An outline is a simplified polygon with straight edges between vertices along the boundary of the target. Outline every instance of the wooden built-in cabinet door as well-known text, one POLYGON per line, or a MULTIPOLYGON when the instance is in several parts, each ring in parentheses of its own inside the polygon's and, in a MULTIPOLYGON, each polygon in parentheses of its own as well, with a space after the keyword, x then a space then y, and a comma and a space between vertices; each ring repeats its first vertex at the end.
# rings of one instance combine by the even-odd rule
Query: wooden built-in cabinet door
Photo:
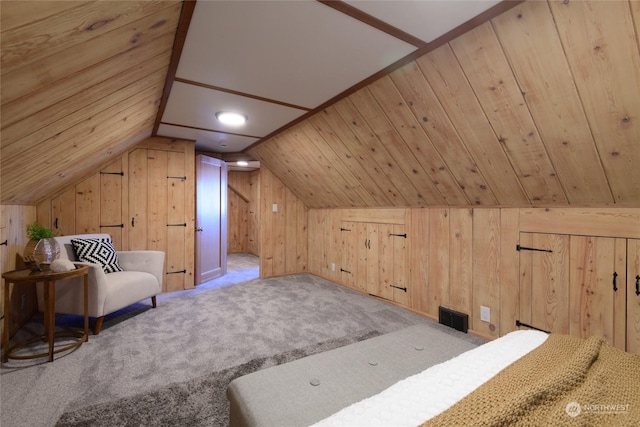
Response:
POLYGON ((372 286, 369 283, 369 265, 368 267, 369 253, 367 246, 368 232, 366 223, 362 223, 356 222, 354 227, 355 233, 355 240, 356 260, 355 275, 357 282, 357 287, 364 292, 369 292, 372 286))
POLYGON ((584 338, 594 335, 603 336, 611 345, 624 350, 629 332, 626 326, 627 282, 627 239, 618 238, 534 233, 520 233, 520 322, 554 333, 567 334, 584 338))
POLYGON ((378 271, 377 296, 390 300, 394 300, 394 287, 395 283, 394 278, 394 254, 393 224, 377 224, 378 256, 378 271))
POLYGON ((627 286, 626 335, 626 351, 640 354, 640 239, 627 239, 627 286))
POLYGON ((612 345, 623 350, 625 349, 625 334, 624 315, 626 298, 625 239, 572 235, 570 243, 570 298, 571 310, 569 334, 585 338, 595 335, 602 336, 612 345), (621 262, 616 263, 616 251, 620 256, 621 262))
POLYGON ((570 270, 569 259, 569 246, 570 240, 569 235, 529 233, 520 233, 520 268, 520 321, 537 328, 556 333, 569 334, 570 303, 569 296, 569 274, 570 270))
POLYGON ((185 156, 183 152, 146 149, 136 149, 129 153, 128 162, 129 168, 129 217, 124 225, 128 228, 129 250, 157 250, 165 253, 165 279, 163 283, 163 292, 170 292, 185 289, 186 265, 186 248, 187 208, 185 204, 185 183, 188 178, 185 173, 185 156))
POLYGON ((76 207, 75 218, 75 232, 78 234, 92 234, 100 232, 100 175, 96 173, 76 185, 75 190, 76 207))
POLYGON ((51 213, 52 229, 58 236, 71 235, 76 234, 75 229, 76 197, 75 192, 75 188, 72 187, 67 190, 55 198, 51 199, 51 213))
POLYGON ((359 228, 364 229, 363 238, 364 252, 365 254, 363 259, 366 260, 366 280, 367 292, 372 295, 383 297, 384 293, 384 287, 381 283, 381 280, 384 280, 384 276, 380 276, 380 255, 379 251, 381 247, 379 239, 379 231, 378 224, 368 223, 360 223, 359 228))
POLYGON ((358 274, 359 257, 357 241, 358 234, 356 222, 342 221, 340 231, 342 250, 342 257, 340 269, 340 280, 342 284, 353 289, 357 289, 361 291, 366 291, 366 286, 365 282, 359 279, 358 274))
POLYGON ((122 204, 122 197, 124 174, 122 163, 122 158, 120 156, 100 171, 100 232, 109 234, 117 250, 123 250, 123 232, 124 226, 122 204))
POLYGON ((398 224, 376 224, 377 228, 378 248, 378 296, 406 305, 409 303, 407 288, 406 251, 406 239, 405 226, 398 224))
POLYGON ((380 286, 379 282, 380 278, 378 262, 379 258, 378 225, 370 223, 342 221, 340 230, 342 238, 342 252, 341 281, 345 285, 369 294, 374 295, 381 296, 380 286))
POLYGON ((148 180, 147 165, 148 149, 136 149, 129 153, 128 159, 129 179, 129 216, 125 220, 125 226, 129 228, 128 234, 129 238, 128 246, 129 250, 143 250, 147 249, 147 225, 148 203, 148 180))
POLYGON ((147 223, 145 224, 147 229, 147 240, 146 245, 148 250, 156 250, 165 252, 166 267, 169 261, 169 256, 167 252, 168 218, 168 194, 167 190, 168 172, 168 152, 156 150, 148 150, 147 155, 147 223))
POLYGON ((393 264, 393 280, 392 284, 393 296, 394 301, 404 306, 409 307, 411 303, 410 299, 409 284, 409 273, 407 259, 407 241, 408 237, 405 225, 393 224, 390 238, 392 242, 393 264))
POLYGON ((406 305, 410 303, 408 288, 408 276, 406 235, 404 225, 380 223, 342 221, 340 230, 342 238, 342 253, 341 282, 345 285, 363 292, 406 305))
POLYGON ((166 266, 166 291, 170 292, 185 289, 185 280, 187 266, 186 257, 186 247, 187 207, 185 203, 186 183, 187 179, 185 168, 185 154, 181 152, 167 152, 167 174, 164 181, 166 188, 166 226, 166 255, 167 259, 166 266))

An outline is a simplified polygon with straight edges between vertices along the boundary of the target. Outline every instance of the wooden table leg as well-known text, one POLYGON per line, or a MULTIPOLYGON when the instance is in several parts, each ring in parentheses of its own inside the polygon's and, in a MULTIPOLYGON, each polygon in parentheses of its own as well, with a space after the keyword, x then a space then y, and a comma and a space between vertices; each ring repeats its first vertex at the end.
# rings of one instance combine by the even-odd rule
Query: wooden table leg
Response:
POLYGON ((45 284, 45 331, 48 339, 49 351, 49 362, 53 362, 55 327, 55 281, 47 281, 45 284))
POLYGON ((5 363, 8 361, 9 334, 9 330, 10 296, 10 284, 5 280, 4 287, 4 305, 3 316, 4 314, 3 322, 2 345, 2 362, 5 363))

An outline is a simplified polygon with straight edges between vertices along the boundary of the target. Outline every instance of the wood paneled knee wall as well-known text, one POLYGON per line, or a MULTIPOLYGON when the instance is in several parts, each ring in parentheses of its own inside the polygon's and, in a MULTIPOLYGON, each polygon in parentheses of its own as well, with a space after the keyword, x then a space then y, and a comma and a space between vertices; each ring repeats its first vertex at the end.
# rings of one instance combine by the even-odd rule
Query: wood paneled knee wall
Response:
MULTIPOLYGON (((348 244, 341 229, 347 221, 354 223, 402 224, 406 230, 407 261, 408 265, 406 276, 407 295, 404 301, 397 303, 436 320, 440 305, 469 314, 471 332, 489 338, 495 338, 517 329, 516 320, 531 319, 531 311, 560 310, 552 306, 539 307, 524 293, 531 292, 525 267, 526 260, 516 248, 523 236, 530 233, 574 236, 573 264, 567 267, 576 272, 585 267, 575 263, 592 261, 587 255, 579 255, 578 236, 586 238, 604 237, 613 239, 618 253, 624 248, 624 254, 609 254, 624 259, 625 272, 618 271, 621 291, 625 293, 627 316, 621 319, 612 306, 607 314, 618 327, 617 336, 622 336, 625 343, 616 345, 640 352, 640 297, 635 295, 635 276, 640 274, 640 254, 637 249, 640 236, 640 208, 413 208, 409 209, 310 209, 309 214, 309 272, 363 292, 370 293, 346 271, 348 244), (489 307, 491 316, 489 323, 480 319, 480 306, 489 307), (625 333, 619 331, 624 324, 625 333)), ((572 298, 566 302, 565 317, 576 325, 571 331, 556 331, 578 335, 599 331, 599 327, 587 325, 586 320, 580 320, 580 313, 585 311, 586 295, 599 279, 578 278, 574 272, 575 278, 561 278, 568 290, 571 282, 572 298)), ((622 262, 618 262, 611 270, 600 274, 609 277, 614 268, 621 269, 622 262)), ((544 321, 542 327, 556 327, 544 321)), ((600 248, 609 247, 608 242, 602 242, 600 248)))

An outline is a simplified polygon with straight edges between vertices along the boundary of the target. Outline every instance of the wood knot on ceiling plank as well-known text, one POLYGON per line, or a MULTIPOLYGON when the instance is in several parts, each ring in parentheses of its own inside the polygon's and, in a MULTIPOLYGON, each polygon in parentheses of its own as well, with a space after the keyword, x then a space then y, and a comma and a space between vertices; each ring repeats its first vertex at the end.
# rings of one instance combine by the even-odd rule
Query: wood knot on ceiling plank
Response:
POLYGON ((95 22, 86 27, 85 28, 86 31, 94 31, 115 20, 118 17, 114 17, 112 18, 108 18, 101 20, 95 22))
POLYGON ((135 44, 142 38, 143 34, 142 32, 136 32, 132 38, 131 38, 130 42, 133 44, 135 44))
POLYGON ((161 27, 168 21, 164 20, 161 20, 153 24, 150 28, 152 29, 156 29, 161 27))

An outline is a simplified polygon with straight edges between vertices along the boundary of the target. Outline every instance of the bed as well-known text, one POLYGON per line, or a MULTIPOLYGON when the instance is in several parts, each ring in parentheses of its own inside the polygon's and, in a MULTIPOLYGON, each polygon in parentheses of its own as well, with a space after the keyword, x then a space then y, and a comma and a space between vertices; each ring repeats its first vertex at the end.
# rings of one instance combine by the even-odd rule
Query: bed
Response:
MULTIPOLYGON (((316 397, 324 381, 316 386, 309 385, 309 376, 319 376, 312 368, 323 365, 322 360, 308 360, 322 355, 316 355, 290 363, 305 361, 304 369, 290 368, 286 364, 267 369, 262 374, 260 387, 250 377, 241 389, 234 389, 234 383, 230 384, 231 425, 271 425, 285 426, 312 425, 316 427, 351 426, 374 426, 523 425, 640 425, 640 355, 626 353, 611 347, 599 336, 586 339, 526 330, 510 333, 498 339, 468 350, 405 376, 379 391, 370 388, 368 396, 353 402, 344 402, 343 408, 327 407, 322 399, 316 397), (304 388, 298 389, 296 383, 307 383, 306 397, 304 388), (315 419, 297 415, 313 412, 315 419), (287 393, 289 388, 296 389, 294 396, 287 393), (269 407, 268 413, 262 412, 265 405, 269 407), (248 411, 249 416, 242 415, 241 411, 248 411)), ((330 395, 344 385, 339 382, 325 384, 324 392, 330 395)), ((360 374, 346 378, 347 383, 367 381, 360 374)), ((347 358, 344 365, 347 370, 355 359, 347 358)), ((341 349, 344 357, 348 346, 341 349)), ((380 339, 377 344, 386 345, 380 339)))

